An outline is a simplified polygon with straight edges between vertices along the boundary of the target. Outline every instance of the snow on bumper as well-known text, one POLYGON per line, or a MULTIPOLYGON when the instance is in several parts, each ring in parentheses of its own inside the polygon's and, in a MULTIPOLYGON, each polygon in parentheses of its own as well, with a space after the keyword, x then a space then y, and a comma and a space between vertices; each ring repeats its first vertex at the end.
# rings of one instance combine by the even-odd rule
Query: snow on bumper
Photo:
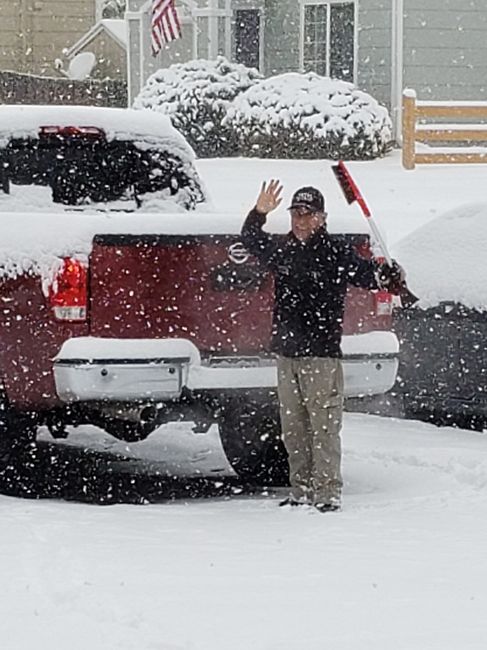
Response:
MULTIPOLYGON (((199 351, 192 342, 182 339, 104 339, 89 337, 82 337, 66 340, 54 361, 54 374, 57 392, 62 401, 71 402, 100 400, 119 401, 165 401, 178 399, 185 388, 191 391, 275 388, 277 381, 276 362, 271 358, 249 357, 212 357, 202 360, 199 351)), ((396 336, 389 332, 373 332, 366 334, 344 337, 342 346, 344 354, 345 394, 350 397, 383 393, 392 388, 397 375, 399 346, 396 336)))

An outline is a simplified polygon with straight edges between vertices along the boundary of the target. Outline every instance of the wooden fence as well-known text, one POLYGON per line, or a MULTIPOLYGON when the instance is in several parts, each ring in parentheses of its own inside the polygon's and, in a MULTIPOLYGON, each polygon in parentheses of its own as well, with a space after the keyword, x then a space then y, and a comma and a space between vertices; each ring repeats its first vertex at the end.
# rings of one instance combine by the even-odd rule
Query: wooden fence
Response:
POLYGON ((437 101, 433 102, 417 101, 415 91, 405 90, 403 96, 402 134, 403 138, 402 159, 404 168, 409 170, 414 169, 416 164, 473 163, 487 163, 487 148, 482 151, 482 146, 475 148, 475 144, 480 145, 487 142, 487 102, 478 101, 464 102, 453 102, 437 101), (417 151, 416 143, 430 144, 431 150, 417 151))
POLYGON ((51 78, 6 71, 0 71, 0 104, 60 104, 127 107, 127 87, 125 82, 114 80, 96 80, 76 81, 65 78, 51 78))

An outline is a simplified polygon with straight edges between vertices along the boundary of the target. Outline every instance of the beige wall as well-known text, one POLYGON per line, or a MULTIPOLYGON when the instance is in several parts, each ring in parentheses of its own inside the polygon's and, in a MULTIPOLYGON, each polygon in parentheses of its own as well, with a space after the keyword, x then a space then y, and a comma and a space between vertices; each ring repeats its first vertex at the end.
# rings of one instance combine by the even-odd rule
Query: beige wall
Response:
POLYGON ((96 0, 0 0, 0 70, 12 70, 21 72, 45 75, 55 74, 53 60, 62 56, 62 50, 72 45, 94 25, 96 14, 96 0))

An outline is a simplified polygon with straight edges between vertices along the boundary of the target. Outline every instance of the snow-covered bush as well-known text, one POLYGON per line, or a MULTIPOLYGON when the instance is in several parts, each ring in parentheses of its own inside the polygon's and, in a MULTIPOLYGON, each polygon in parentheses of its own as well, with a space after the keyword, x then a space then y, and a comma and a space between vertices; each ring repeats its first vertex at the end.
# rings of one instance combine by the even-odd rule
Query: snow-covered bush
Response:
POLYGON ((234 102, 225 121, 226 126, 231 124, 239 134, 242 155, 275 158, 321 158, 357 160, 372 159, 385 154, 391 140, 391 122, 387 110, 368 94, 357 89, 353 84, 309 73, 305 74, 288 73, 261 81, 242 93, 234 102))
POLYGON ((195 60, 182 64, 175 64, 166 69, 161 69, 152 75, 134 102, 134 108, 155 110, 169 116, 173 124, 186 138, 199 157, 235 156, 238 152, 238 138, 231 122, 222 123, 235 98, 263 78, 258 71, 240 64, 231 63, 223 57, 219 57, 215 60, 195 60))

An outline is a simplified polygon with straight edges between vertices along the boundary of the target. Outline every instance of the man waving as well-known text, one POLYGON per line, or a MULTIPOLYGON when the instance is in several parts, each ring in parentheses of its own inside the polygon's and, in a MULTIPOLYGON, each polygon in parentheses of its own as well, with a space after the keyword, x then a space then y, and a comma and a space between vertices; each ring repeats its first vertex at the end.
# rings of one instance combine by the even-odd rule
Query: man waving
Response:
MULTIPOLYGON (((290 207, 291 231, 285 239, 275 237, 262 230, 268 215, 281 204, 283 187, 277 179, 263 184, 255 207, 247 217, 242 229, 242 242, 275 277, 275 294, 272 349, 278 355, 278 390, 283 441, 289 455, 291 494, 281 505, 313 504, 321 513, 340 510, 342 489, 340 436, 344 395, 341 344, 345 297, 348 284, 369 289, 378 289, 379 268, 376 263, 359 257, 342 241, 327 232, 324 196, 315 187, 303 187, 294 194, 290 207)), ((398 270, 381 267, 380 287, 386 287, 398 270)))

